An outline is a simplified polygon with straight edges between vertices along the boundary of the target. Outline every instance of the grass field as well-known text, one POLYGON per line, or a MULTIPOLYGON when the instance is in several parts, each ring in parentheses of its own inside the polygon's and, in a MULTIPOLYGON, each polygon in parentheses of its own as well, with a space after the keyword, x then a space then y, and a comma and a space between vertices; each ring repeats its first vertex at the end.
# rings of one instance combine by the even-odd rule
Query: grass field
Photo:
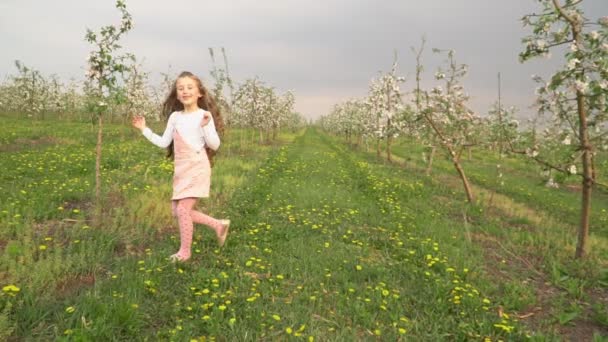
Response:
POLYGON ((191 261, 172 265, 166 258, 178 249, 179 235, 170 211, 172 165, 161 151, 128 127, 107 125, 103 153, 103 216, 95 223, 93 212, 95 127, 87 124, 29 121, 0 117, 0 247, 2 254, 0 261, 0 340, 163 340, 186 341, 194 340, 417 341, 464 340, 606 340, 608 336, 608 194, 594 192, 590 256, 584 261, 572 260, 580 196, 575 188, 545 189, 534 166, 514 158, 502 161, 504 186, 496 181, 495 156, 478 150, 464 166, 472 180, 479 202, 469 206, 450 163, 437 156, 432 177, 425 176, 420 146, 404 141, 395 146, 396 163, 388 163, 314 128, 282 134, 274 144, 241 143, 241 131, 228 132, 213 170, 212 197, 199 203, 199 208, 217 217, 229 217, 233 223, 226 247, 218 250, 212 233, 204 227, 197 227, 191 261))

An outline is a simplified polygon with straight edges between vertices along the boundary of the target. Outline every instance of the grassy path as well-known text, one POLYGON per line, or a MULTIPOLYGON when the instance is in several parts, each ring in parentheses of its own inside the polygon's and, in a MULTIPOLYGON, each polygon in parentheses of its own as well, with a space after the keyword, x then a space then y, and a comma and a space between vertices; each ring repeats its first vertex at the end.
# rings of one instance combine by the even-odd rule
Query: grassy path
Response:
POLYGON ((200 251, 189 264, 168 265, 165 258, 177 241, 162 241, 137 262, 121 263, 110 270, 112 280, 100 282, 95 289, 74 300, 74 313, 59 312, 69 334, 95 339, 119 336, 134 338, 185 340, 206 336, 224 340, 289 339, 322 340, 399 339, 426 340, 511 337, 521 334, 507 314, 500 318, 492 301, 468 281, 471 271, 446 256, 441 243, 420 233, 426 224, 434 224, 433 230, 452 227, 450 221, 421 204, 425 199, 422 185, 380 178, 366 162, 361 161, 328 138, 310 130, 291 146, 283 148, 257 171, 257 175, 227 203, 227 213, 234 221, 234 230, 224 251, 215 250, 209 235, 203 232, 197 241, 200 251), (92 322, 84 327, 81 316, 92 322))
MULTIPOLYGON (((331 138, 310 129, 291 144, 271 152, 271 156, 236 182, 229 167, 238 168, 239 155, 235 153, 216 168, 217 191, 240 185, 228 196, 221 196, 221 203, 206 203, 212 213, 227 215, 233 220, 233 229, 225 248, 219 251, 209 231, 199 227, 196 233, 193 260, 183 264, 169 264, 166 258, 178 246, 178 237, 164 198, 167 189, 162 187, 125 199, 124 208, 113 210, 104 231, 86 229, 80 238, 84 243, 70 246, 69 252, 84 256, 79 262, 84 271, 53 286, 40 298, 31 287, 5 302, 3 314, 18 323, 16 335, 28 338, 79 340, 171 340, 180 341, 205 338, 220 340, 468 340, 520 340, 525 334, 513 318, 499 308, 502 299, 489 297, 492 286, 478 270, 479 255, 466 239, 461 222, 452 216, 460 207, 448 202, 440 203, 417 177, 394 173, 394 168, 370 164, 362 154, 353 153, 331 138), (98 248, 95 253, 85 252, 83 245, 98 248)), ((58 263, 66 252, 55 252, 58 263)))

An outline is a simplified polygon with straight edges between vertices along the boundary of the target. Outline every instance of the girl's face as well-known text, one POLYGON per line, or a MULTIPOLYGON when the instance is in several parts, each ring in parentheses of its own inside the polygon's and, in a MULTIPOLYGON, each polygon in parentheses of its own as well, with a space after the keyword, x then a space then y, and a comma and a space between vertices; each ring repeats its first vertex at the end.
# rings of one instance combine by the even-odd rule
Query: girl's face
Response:
POLYGON ((178 78, 176 82, 177 98, 185 107, 189 105, 196 104, 198 100, 202 95, 200 92, 198 82, 190 77, 181 77, 183 78, 178 78))

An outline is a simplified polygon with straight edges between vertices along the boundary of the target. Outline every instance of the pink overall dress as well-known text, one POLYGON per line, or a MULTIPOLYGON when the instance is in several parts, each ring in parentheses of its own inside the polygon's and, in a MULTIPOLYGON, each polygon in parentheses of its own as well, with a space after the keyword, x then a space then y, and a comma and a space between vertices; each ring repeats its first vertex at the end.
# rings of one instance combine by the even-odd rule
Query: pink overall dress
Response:
POLYGON ((196 198, 209 197, 211 174, 211 169, 206 150, 203 148, 199 151, 194 150, 180 135, 176 129, 173 134, 174 150, 174 167, 173 190, 172 200, 195 197, 196 198))

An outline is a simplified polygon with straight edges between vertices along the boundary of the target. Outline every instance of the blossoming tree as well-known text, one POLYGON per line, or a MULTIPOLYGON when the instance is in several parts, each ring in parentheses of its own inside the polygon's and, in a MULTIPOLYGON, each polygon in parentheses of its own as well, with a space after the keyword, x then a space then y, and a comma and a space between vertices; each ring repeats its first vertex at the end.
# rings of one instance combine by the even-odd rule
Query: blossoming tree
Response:
MULTIPOLYGON (((301 123, 303 120, 295 119, 293 109, 295 102, 295 96, 290 90, 280 96, 276 94, 275 89, 271 87, 265 86, 263 82, 256 78, 252 79, 248 79, 238 87, 234 94, 234 100, 232 106, 232 117, 231 124, 240 127, 246 127, 258 129, 259 135, 259 142, 264 143, 264 133, 266 136, 266 142, 276 138, 277 131, 288 123, 301 123)), ((241 144, 243 139, 243 135, 241 135, 241 144)))
POLYGON ((104 113, 107 109, 107 104, 110 98, 116 93, 118 86, 118 76, 126 71, 125 61, 129 59, 133 60, 133 56, 129 54, 117 55, 116 53, 121 47, 118 43, 119 39, 132 28, 131 16, 126 9, 126 5, 124 0, 116 0, 116 8, 122 13, 122 18, 119 26, 110 25, 102 27, 97 33, 87 29, 85 40, 93 45, 94 48, 87 59, 88 65, 87 77, 91 83, 93 94, 91 107, 97 116, 98 124, 98 128, 96 152, 96 181, 95 194, 97 203, 99 205, 101 185, 101 159, 103 123, 102 118, 104 113))
POLYGON ((531 26, 532 34, 522 39, 526 46, 520 57, 522 62, 538 56, 548 55, 550 50, 565 46, 570 47, 565 53, 566 64, 551 76, 550 80, 546 82, 539 77, 534 78, 539 84, 537 105, 539 114, 550 114, 552 118, 552 130, 558 131, 564 146, 568 146, 568 152, 562 160, 547 160, 543 155, 547 150, 538 145, 528 149, 528 155, 547 167, 561 172, 580 175, 582 182, 580 223, 575 258, 581 258, 586 254, 589 231, 592 189, 597 182, 594 160, 595 151, 598 144, 607 135, 606 124, 608 117, 608 17, 603 17, 595 22, 589 21, 584 15, 580 5, 583 0, 539 0, 543 8, 542 13, 526 15, 522 19, 524 26, 531 26), (581 166, 580 174, 577 165, 581 166))
POLYGON ((367 101, 370 110, 375 117, 375 130, 377 137, 377 155, 380 156, 380 139, 386 139, 386 146, 387 160, 391 162, 391 145, 392 139, 398 135, 402 129, 403 121, 400 115, 403 109, 402 95, 399 84, 405 81, 405 77, 400 77, 396 75, 397 62, 395 58, 391 71, 383 75, 378 79, 373 79, 369 87, 369 94, 367 101))
MULTIPOLYGON (((455 63, 454 50, 447 50, 447 70, 439 68, 435 75, 436 80, 445 80, 445 90, 440 86, 435 87, 429 92, 424 91, 425 103, 421 113, 442 147, 452 162, 461 179, 468 201, 473 202, 474 198, 470 184, 461 163, 461 155, 464 150, 477 144, 478 133, 480 118, 467 107, 468 95, 465 94, 463 87, 459 80, 467 74, 467 65, 455 63)), ((443 52, 435 48, 434 52, 443 52)))

